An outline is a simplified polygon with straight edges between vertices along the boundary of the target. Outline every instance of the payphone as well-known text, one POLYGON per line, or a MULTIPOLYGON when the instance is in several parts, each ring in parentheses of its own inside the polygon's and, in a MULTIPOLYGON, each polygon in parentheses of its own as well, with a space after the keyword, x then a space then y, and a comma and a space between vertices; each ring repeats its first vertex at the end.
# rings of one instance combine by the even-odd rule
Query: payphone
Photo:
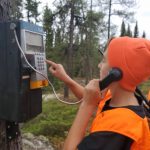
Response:
POLYGON ((15 24, 15 31, 20 45, 29 63, 37 70, 46 76, 47 76, 47 70, 45 61, 44 37, 44 33, 42 27, 28 22, 22 21, 8 21, 6 22, 0 22, 0 119, 4 119, 10 121, 22 122, 30 119, 38 115, 42 110, 42 93, 41 88, 48 85, 48 81, 42 76, 36 72, 32 70, 26 62, 23 56, 20 51, 17 43, 15 37, 13 29, 11 27, 15 24))
MULTIPOLYGON (((47 75, 47 70, 45 60, 44 39, 43 41, 43 29, 40 27, 30 23, 21 21, 20 23, 21 45, 22 49, 23 49, 26 56, 31 65, 35 67, 35 69, 41 72, 42 74, 47 75)), ((34 89, 48 85, 47 79, 46 81, 45 78, 36 72, 32 72, 31 76, 30 85, 30 89, 34 89)), ((24 65, 27 65, 25 61, 24 65)), ((24 60, 23 58, 22 60, 24 60)))

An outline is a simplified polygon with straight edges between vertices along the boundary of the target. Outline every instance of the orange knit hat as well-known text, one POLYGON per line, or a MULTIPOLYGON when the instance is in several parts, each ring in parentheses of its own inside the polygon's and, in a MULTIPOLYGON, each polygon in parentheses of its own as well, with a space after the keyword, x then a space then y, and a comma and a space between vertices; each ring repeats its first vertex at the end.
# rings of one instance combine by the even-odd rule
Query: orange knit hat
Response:
POLYGON ((142 38, 138 38, 122 37, 118 37, 120 38, 116 38, 111 41, 108 47, 108 57, 109 65, 112 67, 116 67, 120 68, 123 72, 123 77, 119 82, 120 86, 129 91, 134 91, 137 85, 138 85, 149 77, 150 77, 150 41, 147 40, 142 38))

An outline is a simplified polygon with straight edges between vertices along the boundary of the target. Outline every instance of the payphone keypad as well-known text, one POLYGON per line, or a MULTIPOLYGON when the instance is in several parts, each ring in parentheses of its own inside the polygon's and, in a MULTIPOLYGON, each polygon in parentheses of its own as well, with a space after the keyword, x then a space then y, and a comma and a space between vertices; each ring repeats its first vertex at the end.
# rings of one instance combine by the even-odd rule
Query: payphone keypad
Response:
MULTIPOLYGON (((26 56, 31 65, 34 66, 35 69, 44 75, 47 76, 47 68, 45 60, 45 53, 34 53, 32 54, 26 54, 26 56)), ((38 73, 37 72, 33 72, 31 76, 31 80, 36 81, 37 81, 41 80, 46 79, 38 73)))
POLYGON ((43 53, 36 53, 35 55, 36 59, 37 63, 36 61, 37 67, 36 65, 37 70, 42 71, 44 71, 46 69, 45 66, 45 57, 43 53))

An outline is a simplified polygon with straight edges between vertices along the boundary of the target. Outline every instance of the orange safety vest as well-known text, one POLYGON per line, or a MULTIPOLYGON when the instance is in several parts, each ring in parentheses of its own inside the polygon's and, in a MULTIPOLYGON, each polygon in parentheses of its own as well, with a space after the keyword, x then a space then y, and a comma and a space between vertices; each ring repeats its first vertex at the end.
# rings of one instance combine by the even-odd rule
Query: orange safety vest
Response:
POLYGON ((109 131, 121 134, 130 138, 134 141, 132 145, 130 150, 150 150, 150 132, 148 124, 147 118, 142 118, 135 113, 131 110, 127 108, 118 108, 101 112, 102 109, 105 104, 106 101, 111 98, 111 95, 109 91, 99 105, 99 109, 98 110, 95 118, 92 124, 91 129, 91 133, 101 131, 109 131))

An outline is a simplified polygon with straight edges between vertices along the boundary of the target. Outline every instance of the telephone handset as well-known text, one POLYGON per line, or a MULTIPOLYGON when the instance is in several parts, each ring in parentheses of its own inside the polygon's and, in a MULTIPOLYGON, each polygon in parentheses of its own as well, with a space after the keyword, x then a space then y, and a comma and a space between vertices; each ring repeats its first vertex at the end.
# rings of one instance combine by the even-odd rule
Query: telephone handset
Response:
MULTIPOLYGON (((103 80, 99 82, 99 87, 101 91, 105 89, 107 87, 113 82, 118 81, 122 79, 123 75, 122 71, 118 68, 112 68, 109 72, 109 73, 103 80)), ((146 115, 150 117, 150 103, 142 93, 138 87, 136 87, 135 92, 136 96, 138 94, 141 98, 141 102, 139 103, 143 104, 143 105, 145 109, 146 115)))
POLYGON ((109 72, 109 73, 103 80, 99 82, 99 86, 101 91, 105 89, 107 87, 113 82, 121 80, 121 79, 123 76, 123 75, 122 71, 118 68, 112 68, 109 72))

